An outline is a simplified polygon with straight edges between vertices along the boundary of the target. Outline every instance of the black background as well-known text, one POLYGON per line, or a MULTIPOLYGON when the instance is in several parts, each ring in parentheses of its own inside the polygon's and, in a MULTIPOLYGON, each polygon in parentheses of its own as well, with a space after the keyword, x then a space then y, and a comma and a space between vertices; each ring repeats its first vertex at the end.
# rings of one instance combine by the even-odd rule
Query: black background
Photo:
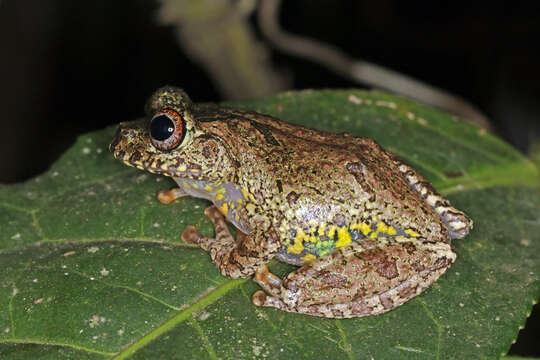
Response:
MULTIPOLYGON (((62 0, 0 0, 0 135, 0 182, 6 183, 23 181, 44 171, 73 143, 77 135, 142 115, 145 100, 155 89, 165 84, 182 85, 195 101, 219 101, 223 99, 204 70, 186 56, 178 45, 171 27, 161 26, 156 21, 157 1, 104 0, 84 1, 62 0)), ((281 23, 286 30, 338 46, 350 55, 383 65, 457 94, 479 107, 492 121, 494 132, 526 154, 531 144, 540 138, 540 40, 540 6, 538 1, 506 1, 478 2, 458 1, 380 0, 372 1, 300 0, 286 2, 282 8, 281 23)), ((273 63, 292 77, 294 88, 361 87, 317 65, 275 51, 271 54, 273 63)), ((540 326, 538 306, 511 351, 518 355, 540 356, 540 347, 536 344, 540 326)))

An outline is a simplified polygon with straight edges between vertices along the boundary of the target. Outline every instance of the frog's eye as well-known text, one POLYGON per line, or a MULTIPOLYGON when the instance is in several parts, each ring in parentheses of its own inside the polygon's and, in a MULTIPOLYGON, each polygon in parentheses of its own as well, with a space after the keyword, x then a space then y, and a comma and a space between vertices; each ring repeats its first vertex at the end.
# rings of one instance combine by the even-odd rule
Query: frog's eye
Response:
POLYGON ((152 143, 157 148, 161 150, 170 150, 174 149, 180 145, 184 139, 186 134, 186 127, 185 122, 182 118, 176 111, 169 109, 163 109, 154 115, 150 123, 149 130, 152 143))

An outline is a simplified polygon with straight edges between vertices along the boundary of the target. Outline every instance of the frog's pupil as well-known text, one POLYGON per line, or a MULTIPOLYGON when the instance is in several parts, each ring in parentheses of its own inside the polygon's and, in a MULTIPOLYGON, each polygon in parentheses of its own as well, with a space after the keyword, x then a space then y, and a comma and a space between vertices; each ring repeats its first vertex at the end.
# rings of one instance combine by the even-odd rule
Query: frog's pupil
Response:
POLYGON ((153 119, 150 126, 150 131, 152 138, 159 141, 163 141, 169 138, 174 132, 174 123, 170 118, 165 115, 160 115, 153 119))

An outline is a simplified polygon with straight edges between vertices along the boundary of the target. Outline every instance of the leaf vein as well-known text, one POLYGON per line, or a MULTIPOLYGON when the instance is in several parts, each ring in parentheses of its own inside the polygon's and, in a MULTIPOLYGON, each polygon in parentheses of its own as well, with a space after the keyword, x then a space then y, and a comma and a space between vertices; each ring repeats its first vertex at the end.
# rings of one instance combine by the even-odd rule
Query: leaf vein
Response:
POLYGON ((106 356, 113 356, 117 353, 113 352, 108 352, 91 348, 86 347, 81 345, 72 344, 61 342, 47 341, 35 339, 13 338, 8 339, 0 339, 0 343, 4 343, 9 344, 9 343, 18 344, 31 344, 51 346, 67 347, 86 352, 106 356))
POLYGON ((440 356, 440 349, 442 334, 442 325, 438 322, 433 313, 426 304, 426 303, 421 300, 421 299, 417 297, 416 299, 420 304, 427 315, 432 321, 435 325, 437 330, 437 343, 436 360, 438 360, 440 356))
POLYGON ((243 279, 237 279, 224 281, 220 286, 209 293, 178 313, 166 322, 148 332, 143 336, 126 347, 113 359, 117 360, 125 359, 127 358, 146 345, 188 318, 194 311, 200 310, 227 294, 230 291, 236 288, 249 279, 247 278, 243 279))
POLYGON ((125 285, 111 283, 97 278, 92 278, 72 269, 71 272, 82 277, 91 281, 95 281, 103 284, 113 288, 120 288, 125 289, 146 298, 157 302, 169 308, 177 311, 181 309, 181 308, 170 304, 161 299, 132 287, 125 285))
POLYGON ((214 349, 207 336, 205 335, 203 330, 199 324, 193 316, 191 316, 189 320, 189 322, 195 329, 198 333, 211 359, 216 360, 218 359, 214 349))

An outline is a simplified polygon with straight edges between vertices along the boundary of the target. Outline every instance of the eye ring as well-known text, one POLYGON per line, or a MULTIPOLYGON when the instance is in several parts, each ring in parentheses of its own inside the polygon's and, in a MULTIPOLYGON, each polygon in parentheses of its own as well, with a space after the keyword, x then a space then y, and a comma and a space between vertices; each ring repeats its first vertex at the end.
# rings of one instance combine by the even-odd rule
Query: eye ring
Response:
POLYGON ((162 109, 153 116, 149 125, 149 132, 152 143, 158 150, 169 151, 175 149, 183 142, 186 134, 186 125, 179 113, 171 109, 162 109))

